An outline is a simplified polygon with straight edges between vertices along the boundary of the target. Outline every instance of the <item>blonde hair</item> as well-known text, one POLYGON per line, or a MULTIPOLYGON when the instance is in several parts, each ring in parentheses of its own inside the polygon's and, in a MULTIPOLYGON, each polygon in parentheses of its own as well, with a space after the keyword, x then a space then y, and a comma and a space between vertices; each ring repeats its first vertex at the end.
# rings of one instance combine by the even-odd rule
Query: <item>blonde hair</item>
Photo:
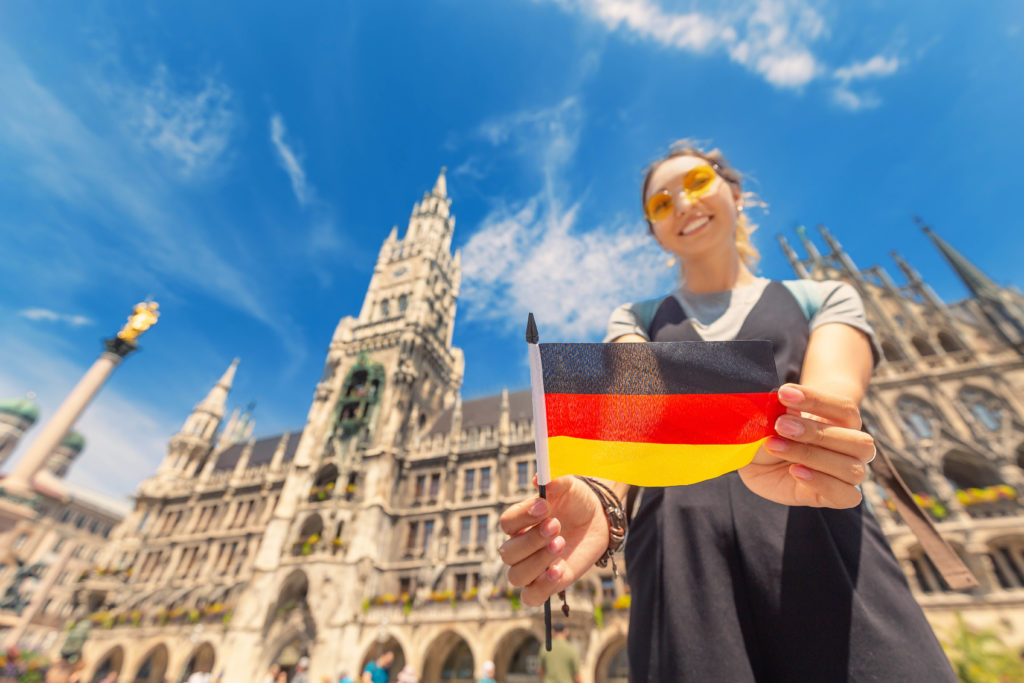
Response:
MULTIPOLYGON (((701 147, 699 142, 691 139, 682 139, 672 144, 667 154, 646 168, 641 195, 642 208, 649 230, 653 235, 653 225, 646 214, 646 194, 654 171, 662 164, 672 158, 683 156, 694 156, 708 161, 718 175, 731 185, 742 199, 753 204, 762 204, 752 192, 743 193, 741 185, 742 175, 728 163, 721 151, 717 147, 705 152, 701 147)), ((735 246, 742 261, 750 270, 755 270, 760 258, 760 253, 751 241, 751 235, 758 226, 751 222, 746 213, 740 212, 736 219, 735 246)))

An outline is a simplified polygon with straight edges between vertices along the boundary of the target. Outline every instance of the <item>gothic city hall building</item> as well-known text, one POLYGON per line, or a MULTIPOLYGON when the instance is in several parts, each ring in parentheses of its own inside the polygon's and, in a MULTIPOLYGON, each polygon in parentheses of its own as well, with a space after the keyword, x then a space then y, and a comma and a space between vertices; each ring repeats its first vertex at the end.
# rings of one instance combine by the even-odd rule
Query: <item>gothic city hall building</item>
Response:
MULTIPOLYGON (((250 413, 226 415, 236 359, 172 437, 160 468, 137 487, 134 509, 112 530, 93 568, 73 578, 77 643, 90 681, 116 670, 121 682, 182 680, 195 671, 210 671, 227 683, 258 682, 274 662, 290 670, 302 656, 310 659, 311 681, 357 673, 382 651, 394 651, 393 673, 410 663, 424 681, 474 681, 486 659, 495 662, 498 681, 534 681, 543 632, 542 610, 523 607, 498 557, 500 512, 530 493, 535 460, 529 390, 462 401, 463 352, 451 346, 461 272, 459 251, 452 252, 454 221, 443 172, 415 206, 403 235, 395 229, 384 239, 359 315, 339 320, 303 426, 284 434, 253 438, 250 413)), ((912 267, 894 253, 904 284, 897 284, 882 267, 859 268, 827 229, 821 229, 824 250, 800 230, 804 258, 782 237, 780 243, 798 277, 844 279, 860 291, 884 355, 862 407, 866 425, 892 456, 916 500, 981 581, 970 593, 951 592, 876 484, 867 481, 864 492, 905 571, 906 578, 941 639, 958 617, 997 628, 1009 645, 1024 646, 1024 411, 1024 302, 1019 292, 998 286, 931 230, 925 232, 970 291, 970 297, 953 305, 942 302, 912 267)), ((625 649, 630 588, 608 568, 593 570, 568 591, 570 638, 582 654, 583 680, 604 683, 627 681, 625 649)))

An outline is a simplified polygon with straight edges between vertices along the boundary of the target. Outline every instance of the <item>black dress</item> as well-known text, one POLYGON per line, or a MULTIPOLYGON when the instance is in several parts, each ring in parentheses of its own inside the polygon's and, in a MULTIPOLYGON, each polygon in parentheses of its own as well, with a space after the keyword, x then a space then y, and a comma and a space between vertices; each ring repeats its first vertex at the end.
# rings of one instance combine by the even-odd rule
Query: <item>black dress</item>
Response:
MULTIPOLYGON (((863 505, 844 510, 782 506, 750 492, 735 472, 697 485, 646 489, 627 539, 626 558, 631 605, 628 651, 633 682, 860 681, 956 681, 941 647, 914 598, 875 518, 863 505)), ((792 294, 781 283, 770 282, 735 338, 772 340, 780 382, 797 382, 809 335, 807 318, 792 294)), ((667 297, 657 311, 649 329, 652 341, 700 341, 675 298, 667 297)))

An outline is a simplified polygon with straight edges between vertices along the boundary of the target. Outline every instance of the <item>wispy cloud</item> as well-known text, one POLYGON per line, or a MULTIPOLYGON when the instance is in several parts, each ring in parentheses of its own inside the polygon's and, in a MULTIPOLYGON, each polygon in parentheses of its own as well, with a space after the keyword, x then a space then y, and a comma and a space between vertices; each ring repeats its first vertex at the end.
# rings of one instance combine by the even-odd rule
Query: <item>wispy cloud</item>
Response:
POLYGON ((307 184, 306 175, 299 158, 292 148, 285 140, 286 127, 283 118, 280 113, 274 113, 270 120, 270 137, 278 158, 279 162, 288 175, 295 195, 300 205, 306 206, 311 198, 312 189, 307 184))
MULTIPOLYGON (((100 226, 99 233, 77 235, 79 249, 92 249, 104 257, 91 259, 97 275, 115 271, 120 278, 127 272, 150 292, 168 288, 163 282, 191 286, 257 319, 276 332, 287 351, 301 357, 305 348, 297 333, 273 303, 274 296, 256 278, 250 277, 233 256, 222 255, 208 237, 213 228, 192 209, 174 182, 127 138, 109 133, 108 108, 102 107, 94 117, 81 114, 82 102, 72 106, 42 84, 17 54, 0 44, 0 91, 5 94, 0 106, 0 145, 8 154, 6 160, 34 192, 47 194, 53 204, 69 207, 75 214, 100 226)), ((174 117, 154 116, 153 140, 165 140, 161 155, 180 150, 181 169, 197 172, 212 162, 224 136, 194 131, 194 144, 173 145, 171 133, 161 137, 159 121, 167 122, 166 132, 175 130, 174 117)), ((109 96, 133 97, 131 82, 106 83, 109 96)), ((214 100, 224 102, 204 90, 192 96, 198 111, 214 100)), ((153 85, 134 96, 145 102, 153 85)), ((190 129, 182 122, 177 130, 190 129)), ((224 124, 212 128, 224 132, 224 124)))
POLYGON ((793 90, 802 88, 829 71, 815 53, 814 45, 829 34, 827 23, 822 15, 809 0, 740 0, 729 2, 694 2, 688 12, 670 11, 653 0, 551 0, 567 11, 576 12, 600 23, 612 31, 619 30, 664 46, 700 55, 724 51, 732 61, 757 74, 774 87, 793 90))
POLYGON ((846 66, 838 68, 833 72, 833 76, 837 83, 833 91, 833 100, 838 106, 853 111, 857 111, 877 107, 882 101, 873 91, 865 90, 859 93, 854 91, 851 84, 858 81, 887 77, 896 73, 903 64, 899 58, 877 55, 867 60, 853 63, 846 66))
POLYGON ((468 317, 517 327, 528 311, 534 312, 548 333, 568 340, 601 337, 610 311, 617 305, 651 290, 651 273, 663 273, 666 286, 673 273, 664 267, 666 258, 639 222, 623 221, 581 229, 578 225, 579 204, 563 208, 559 201, 565 168, 577 150, 579 135, 586 116, 577 98, 568 98, 557 105, 519 111, 487 121, 478 128, 478 135, 494 146, 507 148, 540 173, 542 186, 535 195, 524 200, 499 200, 463 248, 463 287, 459 297, 468 317))
POLYGON ((42 308, 31 308, 20 310, 17 314, 32 321, 59 322, 68 324, 74 327, 89 325, 94 324, 94 321, 85 316, 74 314, 65 314, 42 308))
POLYGON ((167 68, 161 65, 157 70, 151 83, 144 88, 129 93, 129 105, 135 116, 135 124, 146 144, 163 155, 176 165, 182 176, 189 177, 199 175, 214 167, 228 147, 236 119, 231 107, 232 93, 228 87, 211 76, 204 78, 201 87, 189 90, 176 88, 172 82, 167 68))

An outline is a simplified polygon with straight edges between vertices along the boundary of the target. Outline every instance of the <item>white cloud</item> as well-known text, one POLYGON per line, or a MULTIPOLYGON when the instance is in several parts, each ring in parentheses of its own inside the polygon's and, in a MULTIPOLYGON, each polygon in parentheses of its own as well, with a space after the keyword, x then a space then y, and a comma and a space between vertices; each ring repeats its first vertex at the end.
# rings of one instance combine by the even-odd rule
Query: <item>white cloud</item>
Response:
POLYGON ((610 311, 617 305, 668 286, 676 272, 665 267, 666 258, 641 222, 627 221, 581 229, 577 226, 579 203, 564 210, 559 201, 566 183, 562 175, 577 150, 580 130, 585 126, 585 114, 577 98, 571 97, 553 106, 519 111, 485 122, 476 132, 494 146, 504 146, 539 173, 543 187, 526 200, 499 200, 462 249, 463 279, 460 301, 468 317, 497 322, 511 330, 518 329, 530 310, 536 315, 543 339, 575 340, 601 338, 610 311))
POLYGON ((877 95, 869 90, 859 93, 855 92, 851 87, 851 82, 890 76, 897 72, 902 64, 900 58, 877 55, 867 60, 853 63, 835 70, 832 75, 838 83, 833 90, 833 102, 843 108, 853 111, 857 111, 874 108, 880 105, 881 101, 877 95))
POLYGON ((460 297, 468 317, 499 322, 511 329, 518 329, 529 311, 535 314, 544 340, 596 340, 602 336, 610 312, 619 304, 642 297, 656 287, 658 278, 669 282, 675 272, 664 267, 666 258, 641 223, 624 223, 585 232, 574 230, 578 206, 559 214, 539 195, 516 207, 501 206, 489 215, 463 248, 463 287, 460 297))
POLYGON ((235 120, 231 107, 232 94, 228 87, 209 76, 205 78, 201 88, 191 91, 175 90, 165 66, 159 66, 150 85, 135 93, 129 93, 130 108, 135 117, 135 124, 147 144, 168 158, 176 165, 183 176, 189 177, 201 174, 213 167, 227 149, 235 120))
POLYGON ((30 308, 21 310, 18 312, 21 316, 34 321, 63 322, 75 327, 94 324, 92 320, 85 316, 74 314, 62 314, 48 309, 40 308, 30 308))
POLYGON ((877 55, 867 60, 860 62, 855 62, 835 70, 834 77, 844 83, 849 81, 875 77, 884 77, 894 74, 902 64, 899 58, 877 55))
POLYGON ((805 0, 746 0, 710 3, 705 11, 693 10, 683 13, 665 10, 653 0, 553 0, 565 9, 577 11, 603 24, 610 30, 625 30, 642 39, 651 40, 664 46, 700 54, 722 49, 735 62, 758 74, 775 87, 787 89, 799 89, 814 79, 822 69, 808 45, 828 33, 824 18, 805 0))
MULTIPOLYGON (((86 439, 86 446, 72 466, 68 477, 69 481, 112 496, 121 497, 135 490, 141 480, 154 474, 166 450, 166 443, 186 416, 175 419, 166 417, 150 406, 131 399, 114 387, 117 377, 117 370, 73 427, 86 439)), ((11 459, 4 464, 4 469, 10 471, 13 463, 38 435, 41 425, 52 415, 87 368, 51 352, 41 352, 40 347, 53 348, 51 343, 32 343, 17 337, 7 336, 0 339, 0 347, 4 358, 18 358, 19 362, 0 365, 0 396, 23 396, 30 391, 35 393, 41 412, 38 422, 26 433, 11 459)))
POLYGON ((300 205, 307 205, 311 197, 311 189, 307 184, 305 172, 297 155, 284 139, 286 130, 283 118, 280 114, 274 113, 270 120, 270 137, 277 154, 279 162, 288 175, 295 195, 300 205))

